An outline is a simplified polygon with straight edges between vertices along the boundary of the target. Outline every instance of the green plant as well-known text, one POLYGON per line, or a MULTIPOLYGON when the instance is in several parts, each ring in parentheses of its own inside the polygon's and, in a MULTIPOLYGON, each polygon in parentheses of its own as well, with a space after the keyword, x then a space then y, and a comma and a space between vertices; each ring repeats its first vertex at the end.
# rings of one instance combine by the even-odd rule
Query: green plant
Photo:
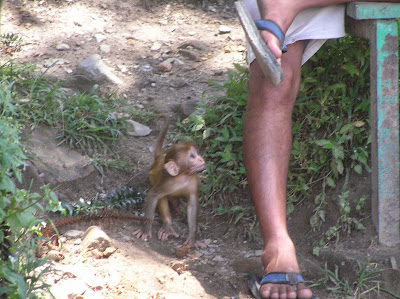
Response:
POLYGON ((335 265, 335 271, 328 270, 327 265, 325 265, 321 279, 317 282, 309 286, 312 288, 318 286, 323 287, 331 293, 336 296, 340 298, 347 298, 352 292, 351 286, 347 280, 339 277, 339 269, 337 265, 335 265))
MULTIPOLYGON (((42 222, 38 217, 39 213, 45 210, 54 210, 58 205, 57 199, 52 191, 45 187, 43 195, 17 189, 14 184, 14 179, 19 180, 21 176, 21 167, 25 158, 19 138, 19 126, 12 118, 3 116, 8 113, 3 112, 0 116, 0 231, 0 296, 10 298, 28 298, 37 289, 45 289, 49 286, 41 280, 41 275, 49 270, 49 265, 38 271, 39 267, 47 264, 46 259, 35 259, 36 243, 37 237, 33 236, 38 233, 37 226, 42 222)), ((0 98, 2 104, 5 103, 6 98, 0 98)))
POLYGON ((90 92, 81 94, 72 94, 61 87, 61 82, 52 82, 44 76, 45 72, 39 75, 34 66, 24 66, 6 63, 0 69, 0 80, 8 83, 8 88, 4 91, 13 96, 12 103, 15 114, 24 124, 29 125, 32 130, 39 124, 45 124, 58 128, 60 133, 58 137, 61 143, 65 143, 74 148, 78 148, 87 154, 92 155, 103 152, 104 148, 108 149, 112 153, 108 143, 115 140, 126 131, 126 118, 118 115, 119 106, 124 106, 124 103, 113 98, 102 98, 94 94, 98 86, 94 86, 90 92))
POLYGON ((40 238, 40 227, 42 222, 40 218, 45 211, 58 211, 62 209, 55 194, 46 186, 43 187, 41 195, 16 188, 15 181, 21 181, 21 172, 25 164, 26 155, 19 136, 23 126, 18 122, 17 115, 18 110, 13 101, 11 89, 12 84, 6 81, 0 81, 0 202, 0 298, 31 298, 35 297, 34 293, 38 290, 45 290, 49 287, 42 279, 42 275, 50 270, 50 265, 46 259, 36 259, 35 254, 37 247, 37 242, 40 238))
MULTIPOLYGON (((351 171, 361 174, 365 171, 371 171, 368 165, 370 140, 369 123, 369 91, 368 74, 369 66, 368 51, 369 47, 365 41, 352 37, 346 37, 342 39, 329 41, 302 69, 302 81, 293 114, 293 142, 288 179, 287 214, 292 213, 299 202, 310 194, 310 190, 323 186, 323 193, 315 198, 316 209, 311 223, 317 230, 325 220, 325 189, 335 187, 339 178, 351 171)), ((248 69, 235 64, 236 69, 229 72, 229 80, 221 85, 212 83, 214 87, 225 89, 225 96, 200 103, 198 107, 198 113, 179 123, 181 131, 177 138, 184 139, 189 136, 205 150, 204 156, 207 162, 207 178, 203 192, 209 199, 213 199, 223 193, 236 192, 247 185, 242 154, 242 139, 243 121, 247 97, 248 69)), ((344 201, 349 199, 343 197, 341 213, 345 213, 344 201)), ((227 214, 229 210, 228 202, 222 204, 226 209, 227 214)), ((214 201, 206 200, 205 204, 214 201)))
POLYGON ((326 264, 323 270, 323 274, 320 280, 310 286, 310 287, 314 287, 318 286, 323 287, 327 290, 336 298, 354 298, 352 299, 371 298, 367 296, 373 293, 372 298, 379 298, 381 292, 390 293, 394 298, 399 298, 399 296, 381 287, 380 275, 383 270, 376 269, 374 263, 362 263, 358 262, 358 275, 356 280, 351 283, 344 278, 340 278, 339 273, 339 269, 336 264, 334 271, 329 270, 326 264))
MULTIPOLYGON (((6 53, 7 54, 11 54, 20 50, 22 41, 22 39, 18 34, 9 33, 0 35, 0 52, 6 53)), ((2 5, 0 0, 0 13, 1 11, 1 5, 2 5)))
POLYGON ((145 196, 139 191, 131 188, 125 187, 114 190, 105 196, 101 198, 98 193, 93 199, 89 200, 80 199, 80 201, 73 204, 69 204, 61 200, 61 205, 66 212, 68 216, 76 216, 82 213, 86 213, 88 214, 92 213, 96 214, 107 209, 125 209, 129 207, 133 207, 140 208, 145 200, 145 196))

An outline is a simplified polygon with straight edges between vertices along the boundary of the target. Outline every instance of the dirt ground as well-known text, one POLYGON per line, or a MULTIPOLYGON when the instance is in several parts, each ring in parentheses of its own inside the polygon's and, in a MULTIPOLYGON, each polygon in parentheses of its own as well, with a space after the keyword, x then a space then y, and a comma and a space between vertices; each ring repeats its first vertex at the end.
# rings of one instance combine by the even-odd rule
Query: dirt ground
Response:
MULTIPOLYGON (((75 74, 76 67, 91 54, 99 54, 120 80, 122 84, 102 83, 99 90, 105 95, 113 91, 132 106, 154 112, 168 112, 173 118, 182 117, 182 103, 200 100, 204 92, 207 97, 219 96, 219 91, 211 88, 208 80, 222 82, 227 79, 227 70, 233 67, 233 63, 244 63, 245 40, 231 0, 204 1, 98 0, 35 1, 9 0, 3 2, 2 33, 15 33, 23 37, 22 49, 9 57, 18 61, 45 67, 57 62, 46 74, 71 82, 70 87, 83 91, 86 87, 75 74), (160 71, 159 64, 172 57, 171 71, 160 71)), ((247 280, 253 274, 262 275, 260 259, 260 237, 250 238, 242 224, 234 225, 225 218, 216 216, 212 210, 204 208, 199 215, 199 238, 209 244, 206 249, 190 251, 189 255, 179 260, 173 251, 184 242, 187 231, 184 217, 176 214, 174 220, 181 237, 162 242, 154 238, 146 242, 133 238, 133 232, 139 225, 125 220, 99 224, 112 239, 117 250, 108 259, 98 259, 82 256, 77 251, 78 237, 67 238, 62 253, 66 257, 55 266, 65 273, 77 273, 83 267, 98 279, 90 287, 94 298, 251 298, 247 288, 247 280)), ((380 268, 391 269, 394 265, 389 263, 391 257, 399 261, 398 250, 383 248, 376 244, 376 233, 366 210, 365 228, 362 232, 355 232, 332 244, 317 257, 312 254, 314 243, 324 231, 313 232, 309 224, 314 199, 311 193, 309 198, 301 202, 287 221, 296 246, 303 276, 311 283, 316 283, 321 277, 325 264, 339 266, 340 274, 352 281, 357 278, 357 261, 367 262, 380 268)), ((146 191, 149 186, 147 172, 152 161, 151 149, 159 131, 160 123, 153 119, 149 125, 153 131, 147 137, 126 137, 121 139, 115 149, 119 156, 133 171, 107 170, 103 182, 97 170, 85 178, 62 184, 56 191, 70 201, 92 198, 98 193, 105 193, 116 188, 127 186, 146 191)), ((350 198, 358 198, 363 195, 370 197, 370 177, 354 177, 350 181, 351 191, 350 198)), ((400 277, 398 271, 388 270, 379 275, 385 287, 398 294, 400 290, 396 282, 400 277)), ((242 194, 228 195, 245 205, 251 205, 250 198, 245 189, 242 194)), ((60 229, 61 234, 72 229, 86 231, 88 223, 80 223, 60 229)), ((328 196, 329 205, 337 208, 339 188, 328 196)), ((329 298, 326 286, 314 287, 315 293, 321 298, 329 298)), ((338 214, 328 212, 326 228, 335 223, 338 214)), ((393 298, 382 293, 378 295, 366 295, 361 298, 393 298)), ((65 275, 53 279, 55 285, 66 279, 65 275)), ((258 228, 254 228, 253 237, 259 234, 258 228)), ((87 294, 78 298, 92 298, 87 294)), ((158 228, 157 222, 153 230, 158 228)))

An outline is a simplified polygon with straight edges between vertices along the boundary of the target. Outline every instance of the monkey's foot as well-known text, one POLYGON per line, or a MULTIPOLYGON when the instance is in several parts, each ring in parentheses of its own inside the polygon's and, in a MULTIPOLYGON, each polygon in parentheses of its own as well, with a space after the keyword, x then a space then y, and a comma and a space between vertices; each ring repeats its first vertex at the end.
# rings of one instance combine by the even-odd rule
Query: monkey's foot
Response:
POLYGON ((139 240, 139 238, 145 241, 146 241, 150 238, 152 238, 151 230, 149 233, 145 233, 142 229, 142 228, 139 229, 132 233, 134 234, 132 235, 135 235, 139 240))
POLYGON ((198 240, 193 240, 189 238, 184 242, 184 245, 188 244, 189 245, 195 247, 197 249, 203 249, 207 247, 208 246, 204 243, 198 240))
POLYGON ((170 235, 171 235, 177 238, 179 237, 179 234, 173 229, 172 225, 168 224, 166 224, 162 226, 158 232, 158 239, 162 241, 163 241, 167 240, 170 235))

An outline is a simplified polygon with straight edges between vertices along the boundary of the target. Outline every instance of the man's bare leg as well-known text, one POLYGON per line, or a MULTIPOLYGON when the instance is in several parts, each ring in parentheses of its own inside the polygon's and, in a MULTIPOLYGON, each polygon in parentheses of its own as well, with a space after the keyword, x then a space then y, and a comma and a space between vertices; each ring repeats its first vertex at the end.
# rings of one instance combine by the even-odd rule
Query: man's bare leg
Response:
MULTIPOLYGON (((291 127, 292 110, 297 94, 300 80, 301 60, 303 52, 304 43, 300 41, 288 46, 288 51, 282 58, 282 68, 286 79, 278 86, 269 85, 256 61, 250 65, 249 97, 246 112, 244 134, 244 156, 250 190, 256 208, 264 242, 264 248, 262 256, 262 260, 265 270, 265 274, 272 272, 300 272, 293 243, 288 234, 286 223, 286 184, 292 136, 291 127)), ((266 298, 311 298, 312 292, 303 285, 298 286, 297 294, 291 286, 266 284, 261 287, 261 294, 266 298)))

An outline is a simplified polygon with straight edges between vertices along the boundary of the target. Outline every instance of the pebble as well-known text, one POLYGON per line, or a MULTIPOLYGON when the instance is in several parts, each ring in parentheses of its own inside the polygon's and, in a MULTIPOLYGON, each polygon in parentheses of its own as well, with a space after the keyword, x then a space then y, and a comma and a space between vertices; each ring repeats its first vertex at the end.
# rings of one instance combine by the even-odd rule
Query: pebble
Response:
POLYGON ((224 262, 226 259, 219 255, 215 256, 212 260, 214 262, 224 262))
POLYGON ((103 44, 101 45, 100 46, 100 51, 101 51, 107 54, 110 53, 111 49, 111 47, 109 45, 103 44))
POLYGON ((131 125, 129 129, 127 134, 131 136, 140 137, 146 136, 150 134, 152 130, 149 127, 132 120, 126 120, 127 123, 131 125))
POLYGON ((66 232, 62 235, 65 236, 67 238, 75 239, 77 238, 81 238, 83 236, 84 232, 79 230, 70 230, 66 232))
POLYGON ((99 34, 95 34, 94 36, 97 42, 99 43, 105 40, 106 38, 106 36, 102 34, 98 33, 99 34))
POLYGON ((151 50, 152 51, 157 51, 161 49, 162 43, 158 42, 156 42, 152 45, 151 50))
POLYGON ((59 51, 65 51, 70 49, 70 46, 69 45, 64 43, 59 43, 61 44, 57 44, 56 49, 59 51))
POLYGON ((230 33, 231 31, 230 27, 223 25, 222 24, 219 28, 219 33, 222 34, 230 33))

